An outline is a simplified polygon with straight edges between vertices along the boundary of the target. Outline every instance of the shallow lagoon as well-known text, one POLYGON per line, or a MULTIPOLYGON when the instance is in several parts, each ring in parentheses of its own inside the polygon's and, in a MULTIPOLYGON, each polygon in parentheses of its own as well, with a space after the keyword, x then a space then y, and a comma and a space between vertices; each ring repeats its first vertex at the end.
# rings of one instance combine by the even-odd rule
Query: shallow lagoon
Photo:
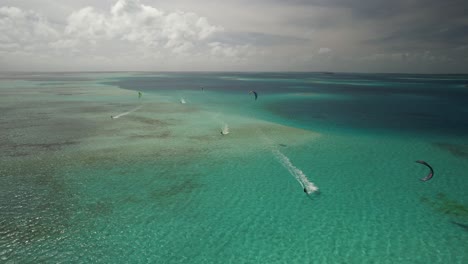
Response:
POLYGON ((468 77, 461 75, 450 76, 277 73, 58 73, 14 74, 2 74, 0 84, 0 162, 0 199, 1 223, 0 258, 7 263, 24 262, 76 262, 247 263, 461 263, 467 262, 468 184, 466 173, 468 168, 467 107, 463 102, 468 96, 468 90, 459 87, 468 77), (289 159, 292 165, 320 188, 320 192, 306 196, 277 151, 289 159), (434 179, 424 183, 418 180, 427 174, 427 168, 414 162, 419 159, 427 160, 436 170, 434 179), (247 93, 254 89, 260 94, 257 102, 247 93), (116 119, 109 118, 138 107, 135 111, 116 119), (220 130, 227 124, 231 133, 222 137, 220 130), (140 100, 136 91, 142 91, 144 96, 140 100), (180 104, 181 97, 188 103, 180 104))

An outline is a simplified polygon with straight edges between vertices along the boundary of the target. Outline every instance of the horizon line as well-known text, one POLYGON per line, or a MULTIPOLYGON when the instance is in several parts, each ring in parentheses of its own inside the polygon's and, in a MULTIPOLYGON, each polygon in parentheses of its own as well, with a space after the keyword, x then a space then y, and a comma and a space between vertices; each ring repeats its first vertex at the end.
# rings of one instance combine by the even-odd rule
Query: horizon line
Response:
POLYGON ((368 72, 334 71, 207 71, 183 71, 185 70, 178 71, 174 71, 168 70, 164 71, 155 71, 143 70, 139 71, 135 70, 115 70, 107 71, 103 70, 95 71, 28 71, 16 70, 14 71, 0 71, 0 74, 7 73, 57 73, 307 73, 330 74, 397 74, 420 75, 468 75, 468 73, 428 73, 406 72, 368 72))

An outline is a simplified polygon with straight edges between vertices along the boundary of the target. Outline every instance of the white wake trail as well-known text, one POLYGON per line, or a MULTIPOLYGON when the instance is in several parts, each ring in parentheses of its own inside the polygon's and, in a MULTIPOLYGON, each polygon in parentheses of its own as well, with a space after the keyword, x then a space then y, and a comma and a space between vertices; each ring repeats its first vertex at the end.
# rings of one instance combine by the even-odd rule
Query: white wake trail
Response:
POLYGON ((263 132, 257 129, 257 132, 261 134, 261 139, 263 139, 266 144, 271 147, 272 152, 277 159, 289 172, 299 183, 308 194, 314 193, 320 189, 312 182, 308 179, 306 174, 301 170, 292 164, 289 158, 274 146, 274 144, 270 138, 266 136, 263 132))
POLYGON ((125 112, 115 116, 111 116, 111 118, 116 119, 129 114, 140 109, 141 108, 143 107, 141 106, 139 106, 127 112, 125 112))
POLYGON ((288 157, 284 155, 280 150, 274 149, 273 152, 275 156, 281 163, 290 173, 291 175, 295 177, 297 181, 298 181, 308 194, 318 191, 319 189, 315 184, 308 179, 304 172, 292 164, 292 163, 288 157))

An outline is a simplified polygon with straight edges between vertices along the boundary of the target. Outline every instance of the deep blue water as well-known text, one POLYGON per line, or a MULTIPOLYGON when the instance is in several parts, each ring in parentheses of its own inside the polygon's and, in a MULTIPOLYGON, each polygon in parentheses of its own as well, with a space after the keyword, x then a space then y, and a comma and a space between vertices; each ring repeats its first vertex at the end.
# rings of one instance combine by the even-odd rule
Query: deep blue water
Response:
POLYGON ((282 117, 287 124, 313 129, 325 129, 329 127, 364 130, 377 132, 386 131, 402 133, 415 133, 426 135, 460 136, 468 133, 468 84, 468 75, 427 75, 405 74, 350 74, 338 73, 332 74, 312 73, 165 73, 161 75, 141 74, 141 76, 123 77, 112 83, 124 88, 148 92, 159 92, 179 90, 195 91, 200 90, 246 95, 248 91, 255 90, 260 95, 257 103, 265 112, 265 119, 270 114, 276 117, 282 117))

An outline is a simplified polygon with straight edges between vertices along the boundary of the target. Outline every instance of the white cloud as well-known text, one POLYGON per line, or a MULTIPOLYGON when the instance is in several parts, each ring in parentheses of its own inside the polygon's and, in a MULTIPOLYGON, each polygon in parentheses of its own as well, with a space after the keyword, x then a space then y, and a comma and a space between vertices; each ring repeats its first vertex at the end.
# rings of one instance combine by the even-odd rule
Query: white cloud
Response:
POLYGON ((104 35, 108 34, 107 30, 109 26, 107 21, 104 15, 98 13, 91 7, 86 7, 73 13, 68 17, 67 21, 67 25, 65 29, 65 34, 78 38, 85 38, 91 40, 95 40, 101 37, 107 37, 104 35))
POLYGON ((254 48, 248 45, 237 45, 233 46, 218 42, 213 42, 208 45, 211 47, 211 54, 216 57, 224 57, 231 58, 237 60, 245 59, 246 58, 255 54, 256 52, 254 48))
POLYGON ((187 59, 191 57, 222 56, 240 57, 245 55, 245 47, 219 43, 219 52, 213 52, 213 46, 209 43, 216 39, 216 33, 225 30, 220 26, 211 24, 207 18, 192 12, 177 11, 167 12, 141 3, 137 0, 119 0, 106 11, 87 6, 74 11, 68 15, 65 24, 52 24, 44 17, 34 11, 27 11, 14 7, 0 7, 0 52, 4 61, 14 60, 20 51, 21 56, 30 56, 31 59, 51 57, 58 61, 70 62, 70 58, 76 61, 82 61, 87 58, 91 61, 109 61, 104 59, 127 58, 135 62, 157 58, 162 60, 169 59, 176 61, 177 57, 187 59))
POLYGON ((64 48, 71 48, 77 45, 77 41, 73 39, 62 39, 54 42, 52 42, 50 43, 50 47, 59 49, 64 48))
POLYGON ((40 50, 46 48, 48 42, 56 40, 59 36, 59 32, 53 28, 53 27, 47 20, 47 19, 32 11, 24 11, 15 7, 0 7, 0 30, 1 34, 0 41, 0 48, 1 50, 14 48, 29 51, 40 50))
POLYGON ((94 43, 101 39, 120 41, 126 41, 154 48, 164 48, 175 53, 184 53, 196 47, 196 46, 206 44, 202 41, 215 33, 222 30, 222 27, 211 25, 205 17, 201 17, 195 13, 178 11, 174 12, 166 13, 153 7, 141 4, 138 0, 120 0, 112 6, 109 13, 99 12, 91 7, 86 7, 78 11, 72 13, 68 18, 68 24, 65 31, 68 36, 82 39, 94 43))
POLYGON ((323 47, 319 49, 318 52, 319 54, 323 54, 330 53, 331 51, 331 49, 326 47, 323 47))

